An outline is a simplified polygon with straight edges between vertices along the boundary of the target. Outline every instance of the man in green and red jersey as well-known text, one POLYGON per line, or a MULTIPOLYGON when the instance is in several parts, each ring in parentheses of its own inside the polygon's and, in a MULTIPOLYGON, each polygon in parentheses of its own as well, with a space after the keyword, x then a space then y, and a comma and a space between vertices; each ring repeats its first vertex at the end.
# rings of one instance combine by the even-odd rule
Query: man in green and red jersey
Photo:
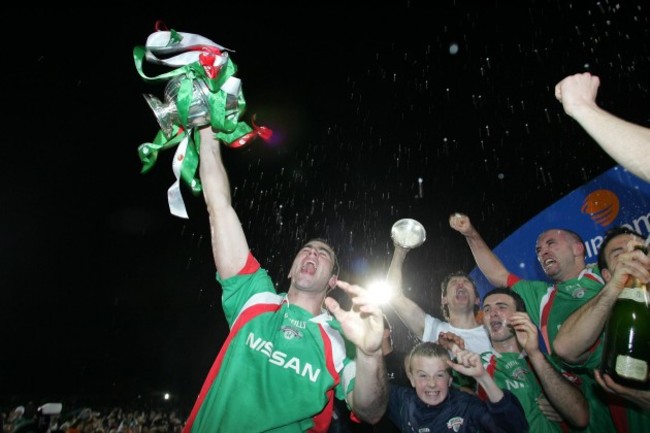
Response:
POLYGON ((363 288, 337 280, 338 265, 335 252, 329 244, 317 238, 306 243, 295 256, 289 272, 290 286, 286 294, 278 294, 270 277, 251 253, 240 221, 232 205, 229 181, 221 156, 221 146, 209 126, 198 130, 200 149, 200 178, 210 218, 212 250, 217 272, 217 279, 223 289, 222 300, 223 309, 230 328, 229 334, 210 370, 184 428, 184 433, 281 432, 326 432, 331 421, 334 397, 345 400, 356 417, 370 423, 376 423, 384 413, 387 402, 387 380, 381 348, 383 336, 383 313, 363 288), (351 297, 352 307, 347 312, 332 298, 325 296, 337 284, 351 297), (356 354, 346 353, 346 339, 356 347, 356 354))
POLYGON ((589 421, 589 413, 588 404, 578 385, 572 382, 573 377, 560 370, 540 349, 537 329, 526 312, 524 300, 515 292, 507 288, 497 288, 486 293, 483 299, 483 323, 489 334, 493 349, 480 355, 486 370, 501 388, 510 390, 519 400, 525 412, 532 433, 560 433, 569 431, 569 426, 578 429, 586 427, 589 421), (540 408, 540 399, 548 401, 558 415, 551 418, 540 408))
POLYGON ((599 383, 607 390, 629 401, 619 400, 614 401, 620 409, 618 424, 626 423, 627 431, 633 432, 642 431, 650 431, 650 390, 640 390, 619 386, 608 376, 602 377, 598 371, 602 355, 602 335, 605 325, 615 303, 629 276, 633 276, 643 281, 650 281, 650 257, 633 247, 646 243, 644 237, 639 233, 624 226, 611 228, 606 234, 598 254, 598 265, 606 284, 598 294, 569 317, 564 323, 553 343, 554 352, 569 364, 581 366, 593 370, 599 383))
MULTIPOLYGON (((540 331, 546 350, 552 357, 552 344, 562 323, 575 311, 599 292, 604 285, 604 281, 597 270, 586 266, 585 257, 585 246, 579 235, 572 231, 564 229, 549 229, 539 235, 535 247, 537 258, 545 273, 552 282, 523 280, 509 271, 487 245, 467 216, 456 212, 450 216, 449 223, 453 229, 464 235, 479 268, 491 284, 496 287, 509 287, 523 298, 530 318, 540 331)), ((588 369, 565 366, 568 371, 578 376, 583 392, 589 403, 590 420, 588 426, 580 432, 610 433, 618 429, 620 433, 625 431, 619 426, 615 426, 613 417, 608 409, 606 393, 599 387, 588 369)), ((562 361, 557 357, 558 364, 562 361)))

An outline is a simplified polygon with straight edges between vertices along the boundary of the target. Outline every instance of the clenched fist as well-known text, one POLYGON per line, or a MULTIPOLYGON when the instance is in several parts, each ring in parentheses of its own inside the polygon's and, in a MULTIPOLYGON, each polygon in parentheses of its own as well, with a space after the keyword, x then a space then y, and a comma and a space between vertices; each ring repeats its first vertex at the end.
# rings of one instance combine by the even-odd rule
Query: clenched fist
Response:
POLYGON ((466 236, 470 234, 475 230, 471 223, 471 222, 468 216, 457 212, 451 215, 450 216, 449 221, 450 227, 462 234, 466 236))

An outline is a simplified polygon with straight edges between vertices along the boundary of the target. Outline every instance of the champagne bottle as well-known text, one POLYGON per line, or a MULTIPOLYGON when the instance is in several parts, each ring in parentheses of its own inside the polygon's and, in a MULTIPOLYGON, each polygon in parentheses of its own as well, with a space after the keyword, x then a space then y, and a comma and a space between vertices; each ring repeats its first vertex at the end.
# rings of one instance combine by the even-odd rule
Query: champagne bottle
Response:
MULTIPOLYGON (((650 357, 650 296, 647 287, 636 278, 630 276, 627 281, 625 287, 619 295, 609 317, 606 325, 600 369, 601 373, 608 374, 616 382, 621 385, 642 390, 650 390, 650 373, 649 369, 650 357)), ((647 254, 647 249, 641 246, 636 247, 642 250, 647 254)))

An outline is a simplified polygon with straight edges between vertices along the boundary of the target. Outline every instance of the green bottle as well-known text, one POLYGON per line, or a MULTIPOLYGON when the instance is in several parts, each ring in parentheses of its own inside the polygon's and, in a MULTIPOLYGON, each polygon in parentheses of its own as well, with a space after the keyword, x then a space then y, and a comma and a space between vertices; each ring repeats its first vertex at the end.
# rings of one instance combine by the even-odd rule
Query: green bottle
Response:
MULTIPOLYGON (((604 374, 608 374, 614 381, 623 386, 644 390, 650 390, 650 295, 647 287, 636 278, 630 276, 626 283, 626 287, 621 291, 608 319, 606 326, 600 370, 604 374)), ((646 247, 636 247, 643 250, 647 254, 646 247)))

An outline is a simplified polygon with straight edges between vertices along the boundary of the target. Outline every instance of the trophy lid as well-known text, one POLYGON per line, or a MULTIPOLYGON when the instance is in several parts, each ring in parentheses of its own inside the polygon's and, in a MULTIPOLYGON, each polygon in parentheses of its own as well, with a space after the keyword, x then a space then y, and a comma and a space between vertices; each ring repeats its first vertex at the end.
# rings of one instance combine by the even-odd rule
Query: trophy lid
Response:
POLYGON ((426 231, 421 223, 414 219, 408 218, 403 218, 394 223, 391 229, 391 237, 394 243, 404 248, 416 248, 423 244, 426 239, 426 231))

